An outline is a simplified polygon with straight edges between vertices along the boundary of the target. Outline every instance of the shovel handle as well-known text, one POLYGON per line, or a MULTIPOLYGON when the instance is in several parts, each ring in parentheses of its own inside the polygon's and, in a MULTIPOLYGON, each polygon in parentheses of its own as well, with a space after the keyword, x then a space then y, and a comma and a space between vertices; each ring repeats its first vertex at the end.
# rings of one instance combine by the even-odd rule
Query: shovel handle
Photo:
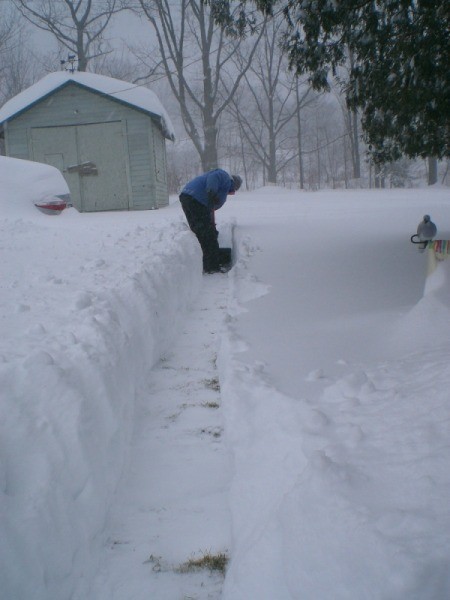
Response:
POLYGON ((410 239, 411 243, 416 244, 420 244, 424 243, 424 241, 419 239, 419 238, 418 234, 413 234, 410 239), (417 242, 415 239, 413 238, 417 238, 417 242))

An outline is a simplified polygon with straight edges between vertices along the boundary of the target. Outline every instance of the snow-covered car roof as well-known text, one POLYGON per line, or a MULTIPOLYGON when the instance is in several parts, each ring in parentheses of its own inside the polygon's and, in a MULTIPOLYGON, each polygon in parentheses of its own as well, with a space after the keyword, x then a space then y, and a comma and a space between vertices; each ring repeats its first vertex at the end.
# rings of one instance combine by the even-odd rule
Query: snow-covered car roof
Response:
POLYGON ((166 111, 155 93, 147 88, 120 80, 92 73, 80 72, 73 73, 62 71, 49 74, 4 104, 0 109, 0 130, 4 122, 22 113, 47 96, 59 89, 71 83, 109 97, 111 99, 128 105, 160 119, 163 132, 167 139, 175 140, 174 128, 166 111))
POLYGON ((0 215, 19 218, 27 218, 36 212, 35 204, 48 203, 63 198, 68 202, 70 198, 70 193, 67 183, 59 170, 53 166, 37 162, 0 156, 0 215))

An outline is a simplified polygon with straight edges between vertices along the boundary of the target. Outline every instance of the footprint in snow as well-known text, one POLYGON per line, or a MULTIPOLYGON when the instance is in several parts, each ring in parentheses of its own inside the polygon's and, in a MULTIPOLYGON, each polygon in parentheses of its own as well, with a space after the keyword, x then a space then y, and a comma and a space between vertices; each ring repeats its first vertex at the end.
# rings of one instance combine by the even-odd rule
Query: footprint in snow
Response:
POLYGON ((25 359, 23 363, 24 367, 28 368, 32 366, 37 366, 52 365, 56 363, 53 358, 50 354, 45 351, 36 351, 25 359))
POLYGON ((79 310, 82 310, 92 305, 92 299, 90 295, 86 293, 81 293, 78 297, 75 303, 75 307, 79 310))

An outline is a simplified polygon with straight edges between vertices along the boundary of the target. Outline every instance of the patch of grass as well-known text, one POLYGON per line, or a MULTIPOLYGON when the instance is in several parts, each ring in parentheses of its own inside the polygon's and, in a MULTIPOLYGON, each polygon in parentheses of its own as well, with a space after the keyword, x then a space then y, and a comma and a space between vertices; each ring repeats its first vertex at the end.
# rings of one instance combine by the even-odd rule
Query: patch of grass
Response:
POLYGON ((181 412, 177 412, 172 414, 167 417, 166 416, 166 420, 170 421, 171 422, 175 422, 179 416, 180 416, 181 412))
POLYGON ((130 543, 129 541, 115 540, 114 539, 111 543, 111 547, 114 547, 120 545, 125 545, 130 543))
POLYGON ((221 405, 217 402, 213 401, 209 401, 202 404, 202 406, 206 408, 218 409, 220 406, 221 405))
POLYGON ((222 434, 222 430, 223 431, 221 427, 206 427, 208 428, 203 428, 200 430, 200 434, 206 434, 211 436, 216 439, 220 438, 222 434))
POLYGON ((205 552, 201 557, 197 558, 192 557, 187 561, 179 566, 176 571, 180 573, 189 573, 201 570, 208 570, 211 572, 219 572, 224 576, 229 559, 226 553, 220 552, 216 554, 212 554, 211 552, 205 552))
POLYGON ((215 391, 220 392, 220 387, 219 378, 215 377, 211 379, 207 379, 203 380, 204 386, 215 391))
POLYGON ((167 571, 169 569, 163 564, 163 560, 161 556, 154 556, 153 554, 142 564, 151 564, 153 565, 152 570, 155 572, 167 571))

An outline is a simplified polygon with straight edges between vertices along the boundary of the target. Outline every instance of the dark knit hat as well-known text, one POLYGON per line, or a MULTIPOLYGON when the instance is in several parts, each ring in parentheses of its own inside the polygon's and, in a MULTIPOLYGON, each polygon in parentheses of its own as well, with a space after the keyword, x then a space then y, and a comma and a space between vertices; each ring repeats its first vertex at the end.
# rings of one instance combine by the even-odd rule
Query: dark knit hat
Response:
POLYGON ((232 178, 234 186, 234 190, 237 191, 241 187, 242 183, 242 178, 238 175, 231 175, 232 178))

